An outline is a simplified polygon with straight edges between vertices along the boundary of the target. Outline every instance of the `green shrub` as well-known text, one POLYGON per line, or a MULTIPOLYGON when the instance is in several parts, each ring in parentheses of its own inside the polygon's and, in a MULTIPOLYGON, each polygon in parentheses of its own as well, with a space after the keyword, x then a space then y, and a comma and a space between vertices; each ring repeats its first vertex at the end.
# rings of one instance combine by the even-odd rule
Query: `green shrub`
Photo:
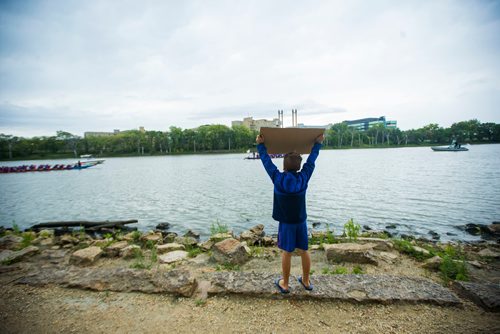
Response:
POLYGON ((132 235, 132 242, 135 244, 140 244, 140 240, 142 235, 141 232, 137 231, 133 231, 131 237, 132 235))
POLYGON ((339 267, 341 266, 337 267, 336 266, 335 270, 331 271, 331 274, 334 275, 343 275, 348 273, 347 268, 343 267, 339 267))
POLYGON ((414 258, 419 261, 422 261, 433 256, 432 253, 428 254, 428 255, 421 252, 417 251, 409 241, 402 239, 393 239, 394 248, 399 251, 408 255, 414 258))
POLYGON ((362 266, 356 265, 352 270, 352 274, 364 274, 364 272, 362 268, 360 267, 362 266))
POLYGON ((216 222, 211 224, 210 230, 211 236, 221 233, 227 233, 228 231, 228 226, 224 224, 221 224, 218 219, 216 222))
POLYGON ((202 251, 199 247, 193 246, 189 246, 187 247, 188 257, 193 258, 197 256, 202 253, 202 251))
POLYGON ((21 234, 21 231, 19 227, 16 223, 13 223, 12 229, 14 233, 14 234, 18 235, 21 234))
POLYGON ((154 263, 158 262, 157 249, 156 244, 151 250, 151 262, 154 263))
POLYGON ((25 232, 21 234, 22 239, 20 247, 20 249, 25 248, 31 245, 32 241, 36 238, 35 237, 34 233, 30 232, 25 232))
POLYGON ((464 259, 463 261, 453 260, 450 256, 446 255, 442 258, 442 262, 439 268, 443 281, 447 283, 451 280, 455 280, 468 281, 469 279, 467 270, 464 259))
POLYGON ((218 265, 216 266, 216 270, 219 271, 225 270, 228 271, 238 271, 240 270, 240 266, 236 264, 228 263, 224 263, 220 265, 218 265))
POLYGON ((360 225, 356 223, 353 222, 355 221, 351 218, 345 225, 344 223, 344 235, 346 235, 349 239, 349 241, 356 240, 357 240, 358 237, 360 233, 360 225))

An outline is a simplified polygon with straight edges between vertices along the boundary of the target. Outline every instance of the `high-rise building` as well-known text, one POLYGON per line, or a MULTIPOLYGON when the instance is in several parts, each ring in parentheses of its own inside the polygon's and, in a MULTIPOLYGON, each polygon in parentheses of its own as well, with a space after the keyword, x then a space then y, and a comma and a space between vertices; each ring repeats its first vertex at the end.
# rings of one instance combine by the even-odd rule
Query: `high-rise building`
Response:
POLYGON ((236 121, 232 121, 232 126, 244 126, 252 130, 254 130, 259 131, 261 127, 281 127, 281 123, 279 119, 275 118, 271 120, 261 119, 254 120, 253 117, 245 117, 242 122, 238 120, 236 121))
POLYGON ((396 128, 397 126, 397 121, 393 120, 387 121, 385 117, 386 116, 382 116, 378 118, 365 118, 356 120, 352 120, 344 121, 349 127, 354 128, 359 131, 365 131, 369 129, 371 127, 377 124, 382 124, 384 127, 389 128, 396 128))

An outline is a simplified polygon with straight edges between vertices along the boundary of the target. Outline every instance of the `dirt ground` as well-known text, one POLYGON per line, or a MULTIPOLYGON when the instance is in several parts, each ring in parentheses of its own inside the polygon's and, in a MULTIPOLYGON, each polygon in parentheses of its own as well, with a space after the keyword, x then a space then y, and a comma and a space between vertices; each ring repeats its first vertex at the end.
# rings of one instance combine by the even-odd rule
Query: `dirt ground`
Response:
POLYGON ((498 314, 485 312, 467 301, 462 308, 427 305, 389 305, 371 304, 363 305, 341 302, 251 298, 245 297, 212 297, 203 302, 188 298, 176 298, 169 296, 132 293, 97 292, 51 287, 40 288, 9 284, 3 287, 0 294, 0 333, 191 333, 195 332, 216 333, 306 333, 496 333, 500 333, 500 318, 498 314))

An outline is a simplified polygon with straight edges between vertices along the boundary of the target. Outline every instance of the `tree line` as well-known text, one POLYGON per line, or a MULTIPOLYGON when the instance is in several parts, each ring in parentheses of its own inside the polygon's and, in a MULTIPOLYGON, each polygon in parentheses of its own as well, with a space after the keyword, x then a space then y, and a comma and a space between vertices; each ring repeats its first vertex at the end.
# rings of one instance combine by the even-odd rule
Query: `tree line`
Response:
MULTIPOLYGON (((57 131, 56 136, 47 136, 27 138, 10 135, 0 134, 0 160, 10 159, 60 157, 77 157, 83 154, 91 154, 97 156, 150 155, 215 152, 243 152, 254 147, 257 132, 242 126, 229 127, 217 124, 215 125, 204 125, 194 129, 182 129, 178 127, 172 126, 166 131, 146 131, 132 130, 124 131, 108 136, 93 136, 85 138, 63 131, 57 131)), ((449 144, 454 138, 461 143, 500 143, 500 124, 492 123, 480 123, 477 119, 455 123, 450 128, 444 128, 436 124, 430 124, 421 128, 402 131, 398 128, 385 128, 382 123, 374 126, 365 131, 359 131, 348 126, 344 122, 335 124, 327 129, 324 144, 328 148, 371 147, 405 146, 410 145, 428 145, 449 144)))

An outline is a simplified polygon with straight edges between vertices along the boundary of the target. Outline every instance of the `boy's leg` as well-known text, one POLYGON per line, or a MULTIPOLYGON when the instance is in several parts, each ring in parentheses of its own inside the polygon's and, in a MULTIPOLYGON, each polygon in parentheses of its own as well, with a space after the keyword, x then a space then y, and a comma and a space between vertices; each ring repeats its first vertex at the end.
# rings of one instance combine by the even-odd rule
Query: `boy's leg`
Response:
POLYGON ((307 286, 311 285, 310 284, 309 278, 310 274, 311 261, 309 252, 305 250, 301 250, 300 252, 301 258, 303 275, 302 276, 302 282, 307 286))
POLYGON ((283 250, 282 253, 282 270, 283 278, 279 283, 281 287, 285 289, 289 289, 289 280, 291 267, 291 263, 292 253, 283 250))

